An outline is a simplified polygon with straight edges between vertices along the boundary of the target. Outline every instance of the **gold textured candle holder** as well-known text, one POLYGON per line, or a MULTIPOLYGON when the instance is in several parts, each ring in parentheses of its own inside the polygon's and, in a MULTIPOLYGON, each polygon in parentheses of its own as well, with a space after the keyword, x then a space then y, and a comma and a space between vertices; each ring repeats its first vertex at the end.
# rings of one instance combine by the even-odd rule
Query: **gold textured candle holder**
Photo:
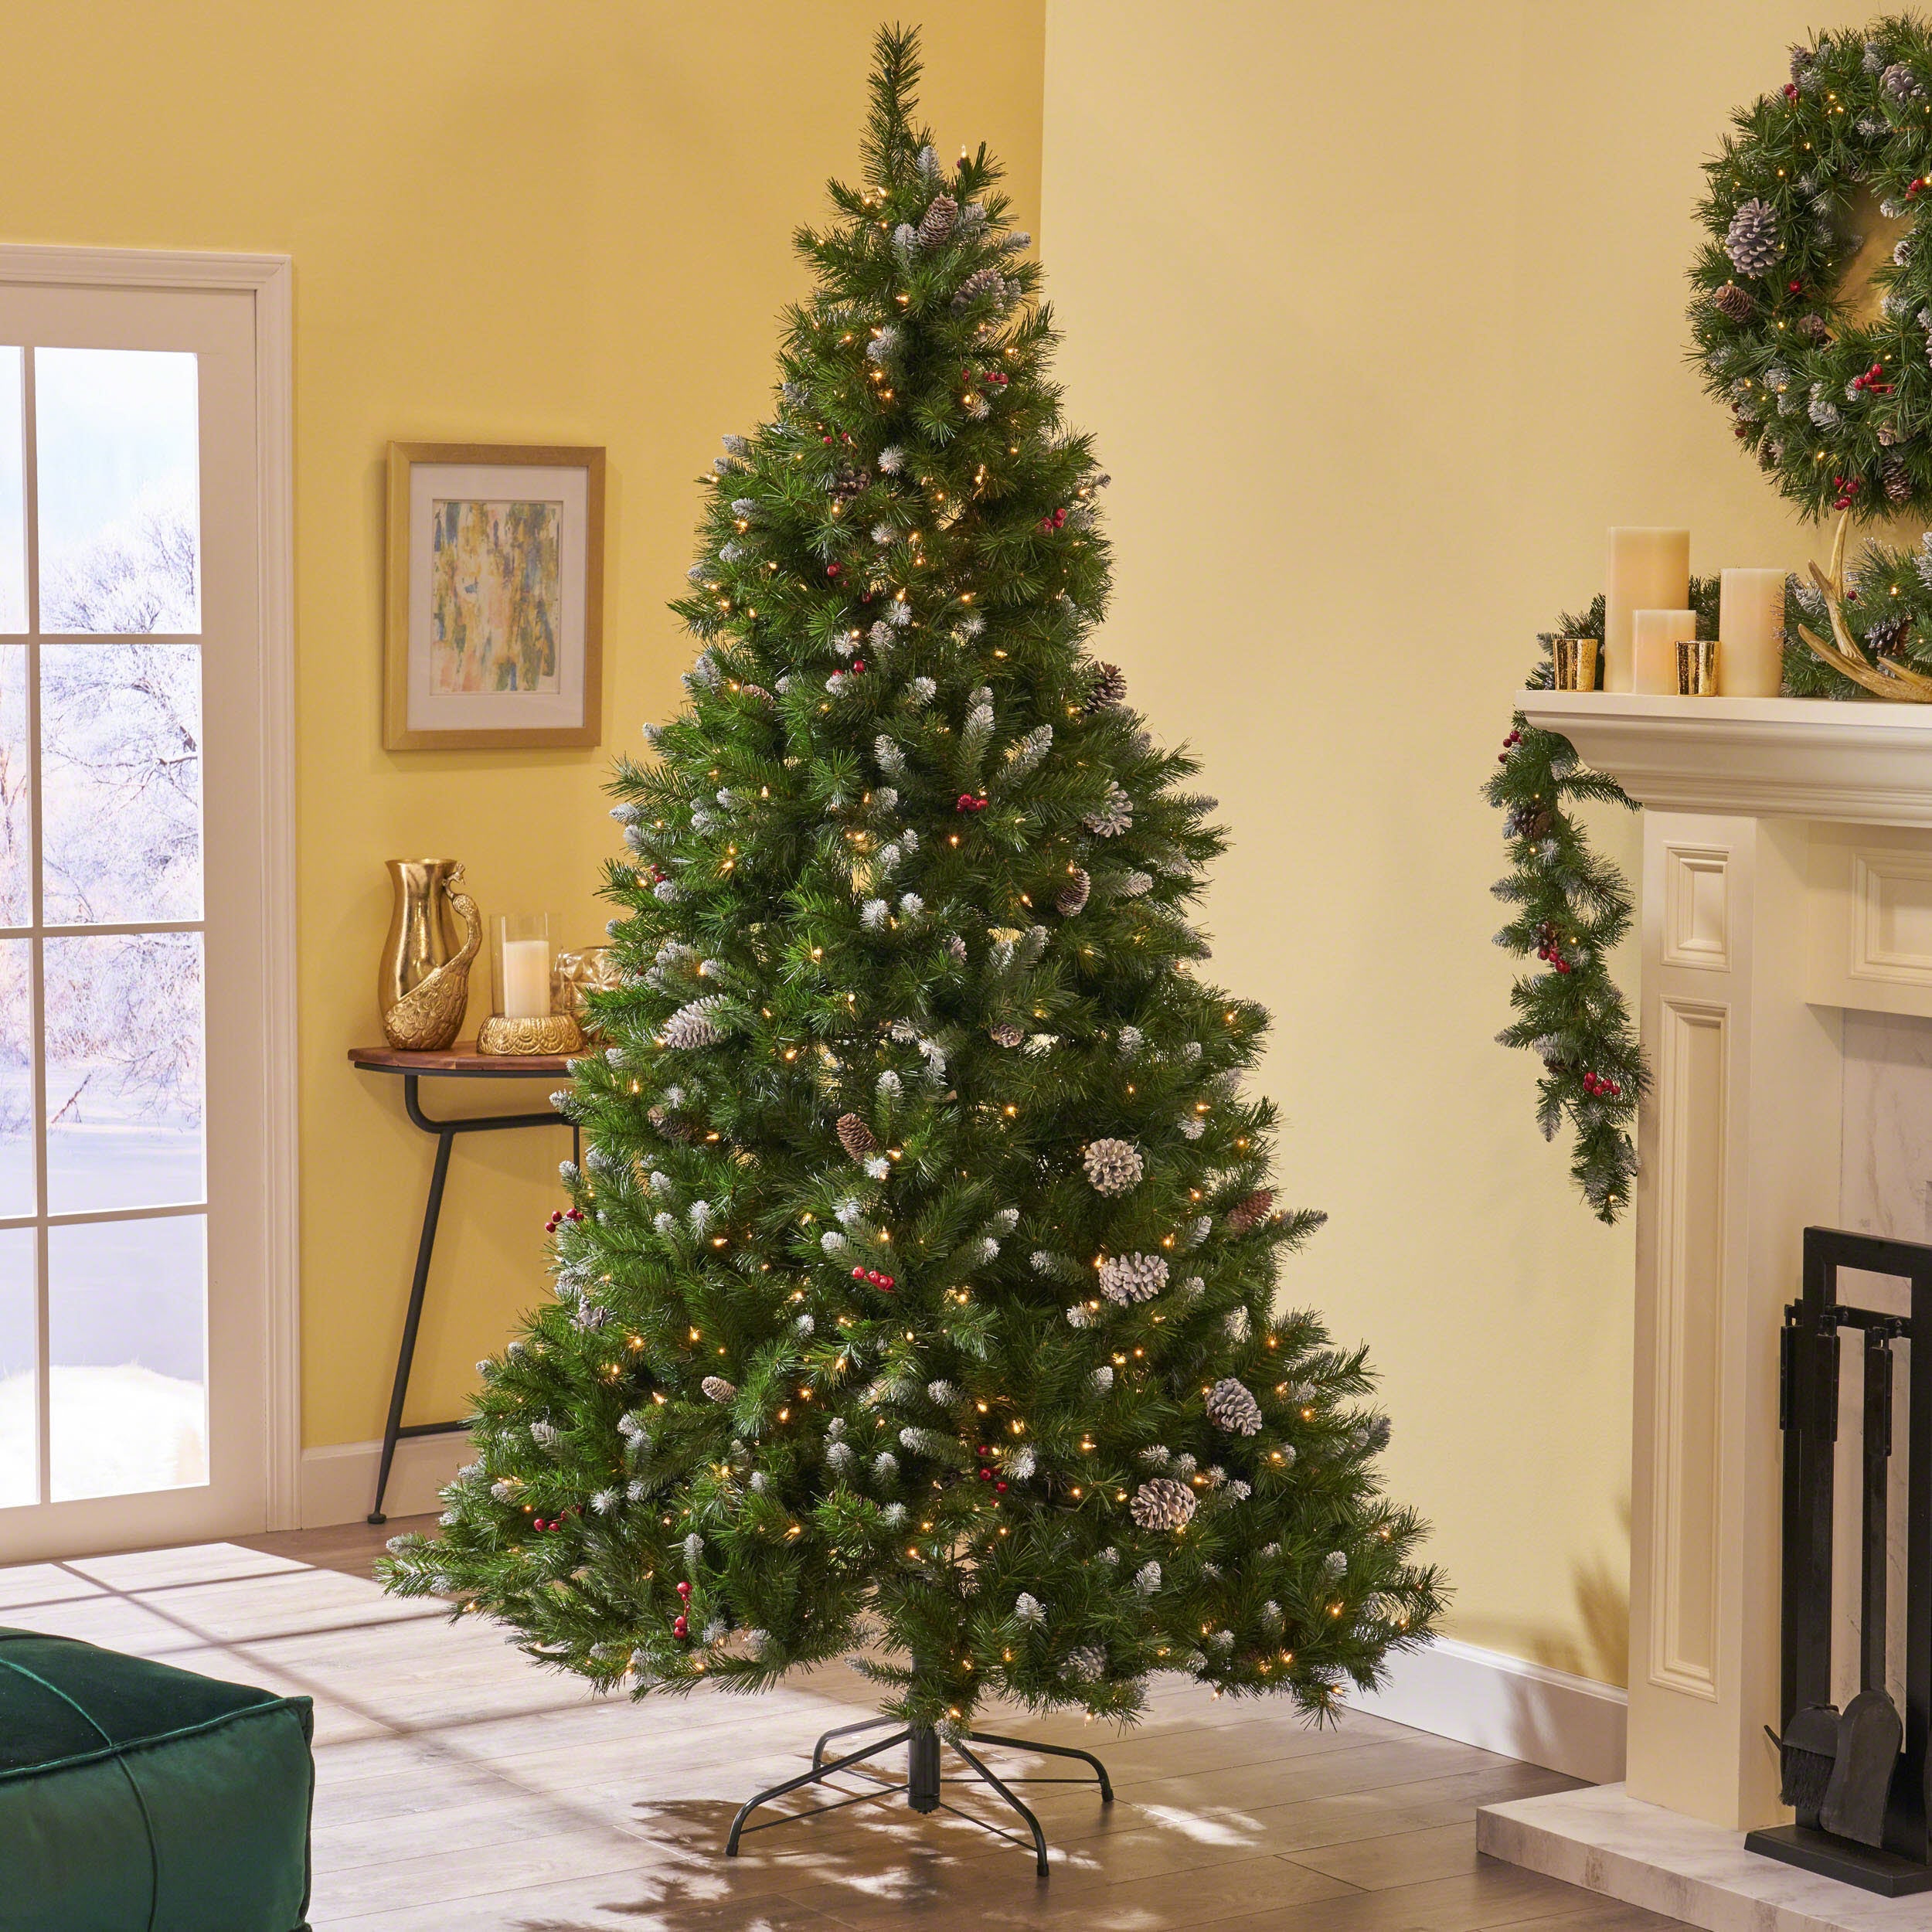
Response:
POLYGON ((483 1021, 477 1039, 477 1051, 481 1054, 502 1056, 553 1055, 575 1053, 584 1045, 583 1036, 576 1021, 569 1013, 553 1013, 536 1017, 512 1018, 494 1015, 483 1021))
POLYGON ((1677 689, 1679 695, 1706 697, 1717 695, 1717 641, 1709 639, 1679 640, 1676 644, 1677 689))
POLYGON ((1555 670, 1555 689, 1564 691, 1595 690, 1600 641, 1589 637, 1558 637, 1553 641, 1553 656, 1555 670))

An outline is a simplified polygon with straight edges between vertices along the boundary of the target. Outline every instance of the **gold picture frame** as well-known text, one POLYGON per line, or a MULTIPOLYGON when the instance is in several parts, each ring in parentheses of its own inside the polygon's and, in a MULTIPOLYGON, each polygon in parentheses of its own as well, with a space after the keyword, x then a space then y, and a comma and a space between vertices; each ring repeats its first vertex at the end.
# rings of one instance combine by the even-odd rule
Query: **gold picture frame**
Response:
POLYGON ((384 745, 388 750, 514 750, 596 747, 600 742, 605 450, 586 447, 392 442, 388 449, 384 745))

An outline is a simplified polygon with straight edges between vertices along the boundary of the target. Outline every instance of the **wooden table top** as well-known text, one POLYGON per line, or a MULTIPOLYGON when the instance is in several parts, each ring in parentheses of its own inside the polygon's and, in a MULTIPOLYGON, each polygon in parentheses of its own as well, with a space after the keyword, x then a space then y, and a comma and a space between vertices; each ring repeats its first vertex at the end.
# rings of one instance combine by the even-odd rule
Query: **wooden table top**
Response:
POLYGON ((573 1055, 557 1054, 504 1055, 478 1053, 473 1041, 459 1041, 453 1048, 439 1052, 406 1051, 384 1047, 359 1047, 349 1049, 347 1056, 351 1063, 364 1070, 396 1073, 460 1077, 539 1077, 567 1073, 573 1055))

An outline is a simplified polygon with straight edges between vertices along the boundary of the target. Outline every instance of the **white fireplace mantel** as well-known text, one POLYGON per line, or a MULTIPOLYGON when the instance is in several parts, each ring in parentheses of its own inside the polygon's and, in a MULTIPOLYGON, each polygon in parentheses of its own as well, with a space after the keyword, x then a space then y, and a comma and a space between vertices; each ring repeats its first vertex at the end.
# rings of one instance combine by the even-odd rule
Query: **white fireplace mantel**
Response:
MULTIPOLYGON (((1847 1108, 1849 1043, 1889 1015, 1932 1019, 1932 706, 1526 691, 1518 702, 1529 723, 1567 737, 1588 767, 1614 777, 1644 809, 1639 1026, 1653 1080, 1638 1123, 1628 1790, 1614 1801, 1661 1807, 1725 1834, 1781 1821, 1775 1755, 1764 1732, 1779 1725, 1779 1324, 1800 1284, 1802 1230, 1810 1223, 1926 1239, 1932 1199, 1900 1202, 1921 1219, 1893 1227, 1860 1176, 1908 1168, 1908 1186, 1923 1194, 1923 1161, 1873 1162, 1871 1107, 1847 1108)), ((1581 1794, 1530 1801, 1482 1827, 1488 1848, 1535 1864, 1558 1842, 1557 1814, 1578 1809, 1581 1794), (1549 1808, 1550 1830, 1532 1830, 1539 1808, 1549 1808)), ((1672 1894, 1671 1910, 1706 1927, 1799 1924, 1672 1894)), ((1853 1924, 1835 1911, 1801 1920, 1806 1928, 1853 1924)), ((1855 1563, 1855 1544, 1839 1538, 1841 1566, 1855 1563)), ((1639 1896, 1606 1878, 1585 1879, 1628 1898, 1639 1896)))
POLYGON ((1932 705, 1781 699, 1722 699, 1533 690, 1521 692, 1519 706, 1529 723, 1567 737, 1588 765, 1615 777, 1634 801, 1652 810, 1695 811, 1893 825, 1932 826, 1932 705))

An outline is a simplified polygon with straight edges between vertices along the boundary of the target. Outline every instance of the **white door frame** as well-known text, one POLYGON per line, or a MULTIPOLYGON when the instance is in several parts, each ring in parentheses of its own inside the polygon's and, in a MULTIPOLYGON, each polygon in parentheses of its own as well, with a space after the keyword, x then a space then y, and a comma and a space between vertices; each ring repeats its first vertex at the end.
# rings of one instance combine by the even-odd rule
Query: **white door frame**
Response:
POLYGON ((260 519, 257 597, 264 702, 258 781, 262 808, 260 922, 265 960, 260 1016, 267 1050, 260 1114, 264 1124, 264 1250, 259 1259, 265 1307, 260 1378, 270 1527, 295 1527, 301 1447, 301 1364, 295 857, 291 260, 285 256, 0 244, 0 285, 68 286, 148 291, 236 291, 252 294, 255 327, 255 481, 260 519))

